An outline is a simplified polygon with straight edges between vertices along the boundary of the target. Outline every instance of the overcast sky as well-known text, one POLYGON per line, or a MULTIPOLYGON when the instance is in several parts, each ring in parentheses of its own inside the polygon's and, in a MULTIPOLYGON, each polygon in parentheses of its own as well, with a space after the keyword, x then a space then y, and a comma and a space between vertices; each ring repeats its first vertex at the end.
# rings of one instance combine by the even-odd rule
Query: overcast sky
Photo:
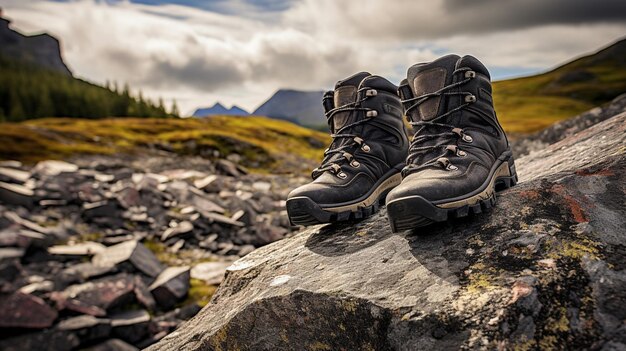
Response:
POLYGON ((311 90, 329 89, 339 79, 362 70, 385 76, 397 84, 411 64, 431 60, 446 53, 473 54, 487 65, 496 79, 541 72, 582 54, 598 49, 626 35, 626 0, 474 0, 220 0, 206 1, 184 0, 86 0, 82 1, 0 0, 6 16, 13 20, 13 28, 25 33, 50 32, 61 40, 64 59, 76 76, 98 83, 108 80, 129 83, 132 89, 141 89, 145 96, 177 100, 183 113, 191 113, 196 107, 209 106, 218 100, 228 106, 234 103, 251 111, 280 88, 311 90))

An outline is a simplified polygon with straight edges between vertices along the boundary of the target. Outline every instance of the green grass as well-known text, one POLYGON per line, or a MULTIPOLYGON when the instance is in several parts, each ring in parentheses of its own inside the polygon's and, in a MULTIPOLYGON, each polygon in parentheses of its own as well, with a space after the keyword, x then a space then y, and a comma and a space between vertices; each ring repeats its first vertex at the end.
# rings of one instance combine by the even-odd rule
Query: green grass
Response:
POLYGON ((212 157, 214 151, 218 151, 224 156, 234 152, 243 156, 243 163, 253 170, 279 172, 291 171, 300 167, 308 168, 312 162, 318 162, 329 139, 326 134, 301 127, 291 123, 262 117, 244 117, 216 116, 203 119, 170 119, 114 118, 97 120, 69 118, 52 118, 32 120, 19 123, 0 123, 0 159, 13 159, 30 163, 46 159, 63 159, 78 155, 93 154, 110 155, 124 153, 144 153, 151 147, 171 150, 178 155, 196 155, 212 157))
POLYGON ((622 40, 594 54, 580 58, 546 73, 533 76, 494 82, 494 104, 500 121, 506 131, 517 134, 524 134, 534 132, 545 128, 556 122, 572 117, 611 100, 626 91, 626 40, 622 40))

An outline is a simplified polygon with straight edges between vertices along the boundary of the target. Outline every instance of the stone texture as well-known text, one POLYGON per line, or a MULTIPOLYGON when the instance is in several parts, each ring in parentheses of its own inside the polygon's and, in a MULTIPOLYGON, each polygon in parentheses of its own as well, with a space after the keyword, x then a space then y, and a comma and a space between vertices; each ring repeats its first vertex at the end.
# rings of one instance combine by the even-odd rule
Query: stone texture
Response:
POLYGON ((113 276, 108 276, 81 284, 72 285, 68 287, 54 298, 61 307, 66 307, 71 310, 98 316, 105 315, 101 313, 90 313, 81 308, 80 310, 75 307, 82 307, 86 308, 95 307, 97 311, 106 311, 133 301, 135 284, 134 277, 125 273, 121 273, 113 276))
POLYGON ((207 284, 210 285, 217 285, 221 283, 224 277, 226 270, 232 263, 226 262, 205 262, 195 265, 191 270, 190 278, 202 280, 207 284))
POLYGON ((30 208, 33 206, 34 198, 34 194, 33 190, 28 188, 21 185, 8 183, 0 182, 0 202, 30 208))
POLYGON ((163 267, 154 254, 142 244, 135 240, 131 240, 107 248, 103 251, 93 257, 92 262, 98 266, 114 266, 125 262, 129 262, 140 271, 149 276, 156 277, 163 269, 163 267))
POLYGON ((186 296, 190 286, 190 269, 187 265, 180 267, 169 267, 164 270, 149 287, 149 289, 157 302, 162 308, 167 309, 172 307, 181 299, 186 296))
POLYGON ((612 102, 604 106, 594 108, 575 117, 557 123, 545 129, 512 142, 513 154, 519 157, 526 155, 532 152, 543 150, 550 145, 580 132, 589 127, 612 117, 626 111, 626 94, 622 94, 614 99, 612 102))
POLYGON ((74 164, 68 162, 56 160, 47 160, 39 162, 34 168, 33 171, 34 174, 49 176, 57 176, 63 173, 73 173, 78 171, 78 166, 74 164))
POLYGON ((161 240, 165 241, 166 240, 173 237, 182 235, 190 233, 193 229, 194 228, 192 223, 188 221, 183 221, 179 223, 174 227, 171 227, 165 230, 161 236, 161 240))
POLYGON ((134 310, 120 313, 113 315, 110 317, 113 335, 128 342, 135 343, 145 338, 148 333, 149 324, 151 319, 150 314, 144 310, 134 310))
POLYGON ((110 339, 106 341, 88 348, 85 350, 94 351, 138 351, 139 349, 121 340, 117 339, 110 339))
POLYGON ((195 317, 154 345, 149 350, 288 350, 299 349, 306 350, 539 349, 626 349, 625 303, 626 299, 626 231, 626 207, 624 201, 626 190, 626 114, 620 114, 562 140, 541 152, 533 153, 518 160, 518 173, 522 181, 515 187, 499 194, 497 207, 488 214, 396 234, 390 232, 384 211, 362 222, 312 227, 291 237, 256 250, 230 266, 224 281, 210 303, 195 317))
POLYGON ((57 317, 57 311, 46 304, 41 298, 19 292, 8 295, 0 296, 0 328, 46 328, 51 326, 57 317))
POLYGON ((22 170, 12 168, 0 167, 0 181, 10 182, 24 184, 30 177, 30 173, 22 170))
POLYGON ((71 245, 57 245, 49 247, 48 250, 49 253, 55 255, 83 256, 91 256, 103 252, 106 248, 105 246, 97 242, 84 242, 80 243, 76 243, 71 245))

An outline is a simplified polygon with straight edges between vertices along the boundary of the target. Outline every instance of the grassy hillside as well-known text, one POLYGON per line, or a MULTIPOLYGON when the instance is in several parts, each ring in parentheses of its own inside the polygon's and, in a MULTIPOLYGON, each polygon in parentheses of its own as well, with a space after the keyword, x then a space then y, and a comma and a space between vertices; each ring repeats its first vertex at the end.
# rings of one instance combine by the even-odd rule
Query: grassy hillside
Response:
POLYGON ((543 74, 521 78, 494 82, 494 101, 498 116, 505 130, 515 133, 530 133, 544 128, 556 122, 573 116, 609 101, 621 94, 626 92, 626 38, 594 54, 583 57, 543 74))
POLYGON ((123 118, 91 120, 87 119, 59 118, 38 119, 19 123, 0 123, 0 159, 14 159, 26 162, 33 162, 46 159, 61 159, 84 154, 146 153, 152 150, 164 150, 181 155, 198 155, 211 158, 217 150, 223 156, 233 153, 239 153, 243 158, 244 164, 260 171, 285 172, 310 167, 311 163, 318 162, 328 141, 328 135, 286 122, 260 117, 244 117, 217 116, 203 119, 153 119, 123 118))

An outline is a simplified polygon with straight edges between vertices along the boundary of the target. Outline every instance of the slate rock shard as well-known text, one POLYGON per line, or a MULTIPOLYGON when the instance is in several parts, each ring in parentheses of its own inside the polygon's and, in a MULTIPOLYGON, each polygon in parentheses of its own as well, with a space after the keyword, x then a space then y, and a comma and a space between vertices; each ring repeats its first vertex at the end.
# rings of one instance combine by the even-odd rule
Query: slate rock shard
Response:
POLYGON ((21 185, 8 183, 0 182, 0 202, 3 203, 21 206, 23 206, 30 209, 33 205, 34 197, 34 192, 30 189, 21 185))
POLYGON ((155 255, 142 244, 137 241, 133 240, 109 247, 94 256, 92 262, 97 266, 114 266, 126 262, 131 264, 140 271, 151 277, 155 277, 163 270, 163 266, 158 260, 155 255))
POLYGON ((34 329, 50 327, 58 316, 57 311, 48 305, 41 298, 31 295, 17 292, 9 295, 0 296, 0 328, 32 328, 34 329))
POLYGON ((190 267, 183 266, 181 267, 169 267, 162 272, 151 285, 149 288, 157 303, 166 310, 172 307, 181 299, 186 296, 190 286, 190 267))
POLYGON ((148 350, 216 350, 259 349, 283 350, 300 349, 326 350, 343 349, 407 350, 422 349, 596 349, 617 350, 626 348, 624 302, 626 298, 626 253, 624 249, 626 221, 626 147, 626 113, 621 113, 566 138, 540 152, 535 152, 518 159, 519 185, 500 194, 498 206, 485 216, 467 218, 410 231, 391 233, 384 211, 362 222, 312 227, 284 240, 263 247, 240 259, 228 268, 225 279, 209 304, 191 320, 148 350))

